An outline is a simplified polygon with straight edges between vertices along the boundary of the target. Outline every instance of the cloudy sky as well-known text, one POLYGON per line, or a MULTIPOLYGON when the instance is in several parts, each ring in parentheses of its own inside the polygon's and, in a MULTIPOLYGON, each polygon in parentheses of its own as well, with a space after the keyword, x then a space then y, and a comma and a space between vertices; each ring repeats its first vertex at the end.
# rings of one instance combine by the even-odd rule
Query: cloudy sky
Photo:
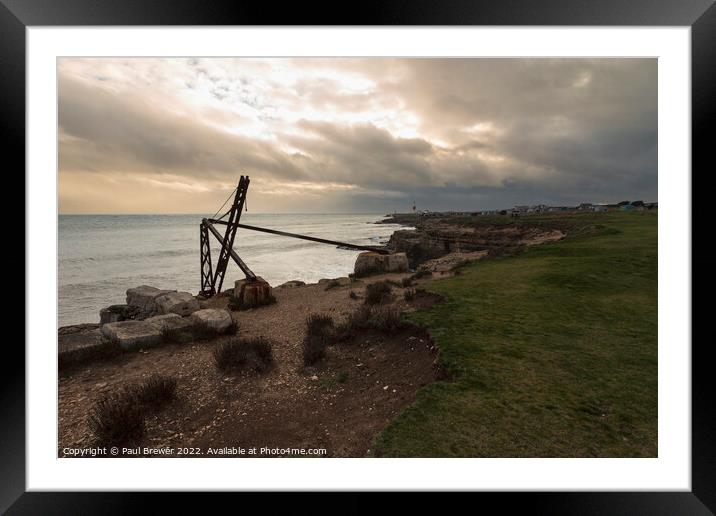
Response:
POLYGON ((237 183, 240 173, 251 175, 248 204, 252 212, 376 212, 409 211, 414 200, 420 210, 480 210, 539 203, 615 202, 626 199, 657 200, 657 62, 653 59, 232 59, 204 58, 172 59, 67 59, 59 59, 59 197, 61 213, 214 213, 237 183))

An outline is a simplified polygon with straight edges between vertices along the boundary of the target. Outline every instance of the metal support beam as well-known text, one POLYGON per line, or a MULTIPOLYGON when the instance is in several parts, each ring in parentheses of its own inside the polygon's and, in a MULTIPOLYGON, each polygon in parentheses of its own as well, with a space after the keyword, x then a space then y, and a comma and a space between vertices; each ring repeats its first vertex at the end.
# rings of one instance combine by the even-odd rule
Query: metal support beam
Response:
MULTIPOLYGON (((225 274, 230 255, 235 260, 239 257, 233 250, 233 245, 241 214, 243 209, 250 180, 248 176, 241 175, 239 182, 231 208, 228 213, 229 216, 226 225, 226 231, 224 237, 219 239, 222 245, 214 274, 213 282, 213 286, 216 292, 220 292, 222 287, 225 274)), ((213 228, 209 226, 210 231, 213 228)))
MULTIPOLYGON (((236 223, 237 227, 254 231, 267 233, 282 236, 306 240, 321 243, 344 247, 352 249, 369 251, 381 254, 389 254, 388 249, 370 246, 366 246, 342 242, 304 235, 296 234, 283 231, 236 223)), ((214 219, 209 219, 209 222, 219 224, 227 224, 223 221, 214 219)))
MULTIPOLYGON (((257 279, 255 275, 232 248, 228 248, 228 254, 245 274, 248 279, 253 280, 257 279)), ((216 238, 222 246, 222 249, 226 248, 223 237, 213 225, 211 220, 206 219, 202 219, 207 228, 216 238)), ((220 289, 216 289, 218 292, 220 289)))
POLYGON ((208 233, 208 225, 203 222, 200 225, 200 260, 201 282, 201 288, 200 293, 207 297, 211 297, 216 293, 214 289, 210 245, 208 233))

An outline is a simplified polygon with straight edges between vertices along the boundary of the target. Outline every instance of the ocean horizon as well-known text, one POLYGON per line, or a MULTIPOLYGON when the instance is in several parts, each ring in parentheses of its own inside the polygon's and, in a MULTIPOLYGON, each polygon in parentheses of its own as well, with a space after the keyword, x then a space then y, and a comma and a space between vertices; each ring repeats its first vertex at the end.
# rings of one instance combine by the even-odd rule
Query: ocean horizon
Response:
MULTIPOLYGON (((99 322, 99 309, 114 304, 124 304, 126 289, 140 285, 198 293, 200 286, 199 253, 199 225, 202 218, 213 214, 59 214, 58 219, 58 323, 60 327, 74 324, 99 322)), ((345 276, 352 271, 358 251, 342 249, 329 245, 239 229, 233 247, 256 275, 262 277, 273 286, 292 280, 299 280, 309 283, 325 278, 345 276)), ((243 213, 241 221, 247 224, 363 245, 384 245, 395 230, 403 227, 396 224, 374 224, 385 218, 385 214, 310 214, 306 213, 274 214, 243 213)), ((235 280, 244 278, 243 273, 230 261, 222 289, 232 288, 235 280)), ((219 244, 212 238, 212 256, 218 256, 219 244)))

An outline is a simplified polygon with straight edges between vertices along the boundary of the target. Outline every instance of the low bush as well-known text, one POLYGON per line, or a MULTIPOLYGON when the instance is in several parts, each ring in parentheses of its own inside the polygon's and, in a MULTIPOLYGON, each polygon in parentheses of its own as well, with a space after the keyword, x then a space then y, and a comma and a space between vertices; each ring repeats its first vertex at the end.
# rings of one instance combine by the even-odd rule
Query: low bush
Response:
POLYGON ((246 369, 257 372, 263 372, 273 363, 272 346, 271 342, 264 338, 259 337, 248 339, 233 339, 218 346, 214 351, 213 355, 216 367, 223 372, 234 372, 246 369))
POLYGON ((370 305, 375 305, 389 301, 392 292, 391 285, 385 281, 380 281, 378 282, 369 284, 366 289, 365 300, 365 304, 370 305))
POLYGON ((133 397, 123 391, 106 396, 95 403, 90 410, 88 421, 90 429, 97 443, 101 445, 133 444, 141 439, 145 431, 145 416, 146 408, 133 397))
POLYGON ((358 331, 372 329, 390 334, 398 331, 403 328, 402 314, 399 308, 394 306, 370 306, 362 305, 355 311, 349 315, 345 322, 337 327, 335 333, 336 340, 341 341, 345 341, 355 337, 358 331))
POLYGON ((313 335, 307 334, 302 343, 303 363, 307 366, 312 365, 323 359, 325 357, 326 351, 329 341, 327 335, 323 334, 313 335))
POLYGON ((386 307, 378 307, 373 309, 369 323, 372 328, 390 334, 395 333, 403 328, 402 316, 401 312, 396 306, 388 306, 386 307))
POLYGON ((413 285, 413 281, 412 277, 406 277, 402 279, 401 284, 402 287, 405 288, 409 287, 413 285))
POLYGON ((154 374, 142 382, 131 387, 128 391, 128 396, 132 397, 140 404, 156 409, 176 399, 176 393, 177 381, 174 377, 158 374, 154 374))
POLYGON ((138 383, 132 384, 123 389, 108 395, 97 401, 90 410, 88 418, 88 423, 96 442, 101 445, 132 444, 140 440, 145 433, 145 421, 148 414, 159 411, 162 407, 176 398, 177 379, 170 376, 156 374, 138 383))
POLYGON ((334 321, 331 316, 323 314, 311 314, 306 319, 307 335, 324 335, 326 332, 334 327, 334 321))

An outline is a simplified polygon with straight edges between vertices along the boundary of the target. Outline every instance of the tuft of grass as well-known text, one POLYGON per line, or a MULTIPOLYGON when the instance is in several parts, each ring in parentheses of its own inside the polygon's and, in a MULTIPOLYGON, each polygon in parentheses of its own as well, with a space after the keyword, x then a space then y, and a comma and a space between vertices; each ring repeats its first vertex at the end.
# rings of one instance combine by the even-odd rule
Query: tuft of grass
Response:
POLYGON ((96 442, 101 445, 133 444, 139 441, 144 435, 146 417, 151 413, 159 411, 162 407, 176 398, 177 379, 170 376, 156 374, 139 383, 131 384, 118 392, 112 393, 100 399, 91 407, 88 417, 88 424, 96 442))
POLYGON ((413 285, 413 278, 411 277, 406 277, 401 280, 401 285, 404 289, 413 285))
POLYGON ((409 289, 404 291, 404 301, 409 302, 413 301, 416 295, 416 289, 409 289))
POLYGON ((369 320, 370 326, 374 329, 381 331, 388 334, 394 334, 403 328, 402 313, 398 307, 394 306, 383 306, 381 307, 377 307, 372 310, 371 318, 369 320))
POLYGON ((344 372, 339 372, 336 378, 337 382, 340 383, 344 383, 348 380, 349 376, 348 373, 344 372))
POLYGON ((329 340, 326 335, 322 334, 316 335, 307 334, 302 343, 302 352, 304 365, 309 366, 314 364, 325 358, 327 345, 328 347, 329 340))
POLYGON ((386 302, 390 300, 392 289, 390 284, 386 281, 379 281, 368 285, 366 289, 365 300, 365 304, 370 305, 374 305, 386 302))
POLYGON ((216 347, 213 353, 213 356, 216 367, 223 372, 235 372, 243 370, 249 370, 257 372, 262 372, 269 368, 273 362, 272 345, 270 341, 262 337, 257 338, 243 339, 235 338, 216 347))
POLYGON ((361 305, 359 308, 349 315, 345 322, 336 328, 335 335, 336 340, 341 341, 345 341, 355 337, 359 331, 373 329, 389 334, 395 333, 404 327, 404 323, 402 319, 402 313, 398 307, 394 306, 373 306, 361 305))
POLYGON ((658 266, 658 214, 643 212, 638 213, 552 214, 520 218, 566 228, 569 237, 554 243, 532 246, 514 256, 482 261, 463 269, 462 275, 429 284, 428 291, 443 295, 446 301, 408 315, 408 320, 428 329, 440 350, 438 365, 453 380, 433 382, 419 391, 414 403, 383 429, 372 449, 377 457, 652 457, 658 456, 658 266))
POLYGON ((177 381, 175 377, 158 374, 154 374, 142 382, 131 387, 128 394, 129 396, 134 398, 139 404, 156 409, 176 399, 176 393, 177 381))
POLYGON ((119 392, 108 395, 96 402, 89 411, 88 424, 96 442, 101 445, 113 445, 132 444, 137 442, 143 437, 145 430, 145 417, 146 409, 131 396, 124 392, 119 392))
POLYGON ((307 335, 324 335, 334 327, 334 321, 331 316, 323 314, 311 314, 306 319, 307 335))

